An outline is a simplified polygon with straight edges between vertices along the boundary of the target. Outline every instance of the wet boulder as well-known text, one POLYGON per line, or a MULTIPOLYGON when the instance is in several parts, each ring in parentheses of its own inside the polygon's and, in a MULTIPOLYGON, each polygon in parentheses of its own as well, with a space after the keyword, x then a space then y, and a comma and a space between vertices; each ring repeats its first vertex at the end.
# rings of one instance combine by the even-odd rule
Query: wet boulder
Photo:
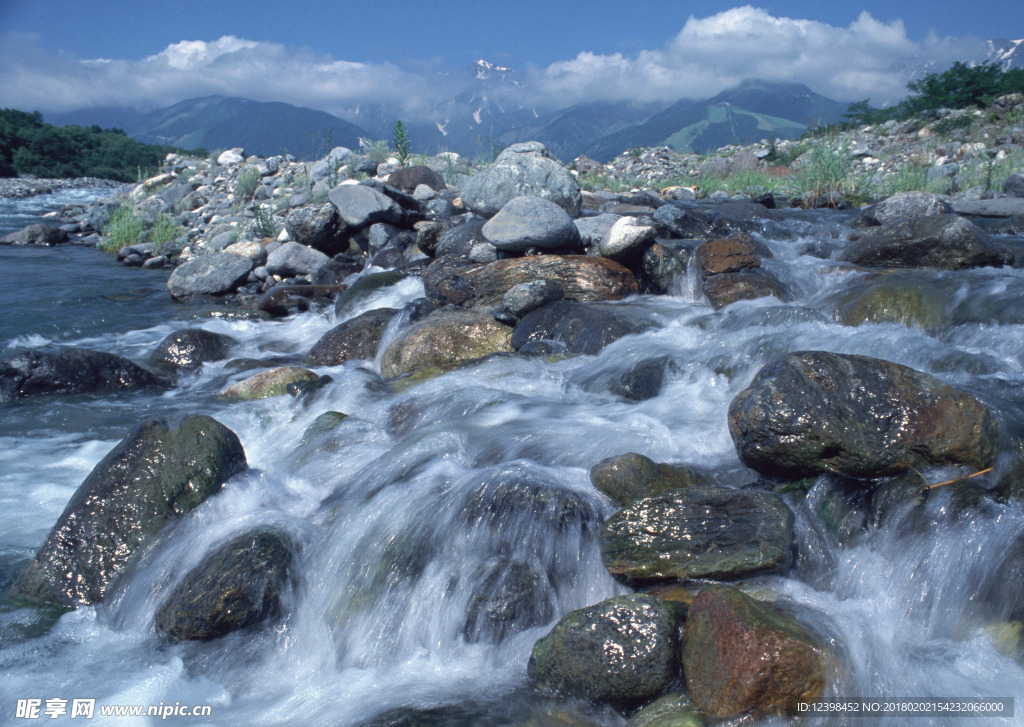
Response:
POLYGON ((702 281, 701 288, 703 293, 708 299, 714 309, 719 310, 732 303, 742 300, 751 300, 766 297, 774 297, 783 302, 790 300, 790 296, 780 282, 761 268, 757 268, 710 276, 702 281))
POLYGON ((686 274, 688 254, 654 241, 644 252, 640 262, 638 278, 644 292, 655 294, 665 294, 671 292, 676 280, 686 274))
POLYGON ((171 274, 166 284, 169 294, 176 300, 198 295, 223 295, 233 292, 240 286, 245 283, 254 267, 253 259, 222 251, 206 255, 197 256, 178 266, 171 274))
POLYGON ((729 408, 729 429, 744 464, 767 475, 794 478, 829 472, 856 478, 875 478, 929 465, 963 465, 982 469, 990 465, 998 452, 999 428, 995 419, 977 399, 927 374, 893 363, 869 357, 807 350, 780 357, 761 369, 748 387, 736 395, 729 408))
POLYGON ((838 302, 835 315, 843 325, 856 326, 866 323, 883 323, 887 322, 933 330, 949 324, 950 316, 945 309, 946 304, 955 299, 954 291, 946 281, 924 278, 911 272, 892 272, 869 282, 866 287, 858 289, 845 296, 838 302))
POLYGON ((181 329, 170 334, 161 341, 150 355, 151 360, 158 363, 186 369, 197 368, 204 362, 221 360, 227 357, 230 347, 237 342, 228 336, 197 328, 181 329))
POLYGON ((705 278, 714 275, 737 272, 760 266, 762 257, 771 258, 770 251, 750 235, 739 233, 724 239, 715 239, 703 242, 697 248, 695 259, 700 275, 705 278))
POLYGON ((607 599, 595 605, 567 613, 549 634, 535 644, 528 665, 529 676, 542 685, 567 695, 602 702, 625 705, 644 701, 663 693, 675 677, 677 668, 676 621, 663 603, 647 594, 634 594, 607 599))
POLYGON ((428 268, 423 280, 426 294, 438 308, 451 303, 460 307, 498 304, 509 290, 517 284, 539 280, 551 281, 561 286, 565 300, 581 301, 618 300, 638 292, 638 284, 634 274, 618 263, 605 258, 575 255, 543 255, 499 260, 482 266, 474 266, 450 257, 436 259, 428 268))
POLYGON ((603 563, 613 575, 629 582, 649 582, 661 580, 702 578, 729 579, 785 570, 792 562, 794 542, 793 513, 779 497, 767 492, 740 490, 710 485, 695 485, 637 500, 612 516, 603 527, 600 540, 603 563))
POLYGON ((137 553, 151 543, 165 524, 190 512, 207 498, 219 491, 225 481, 246 468, 245 453, 236 434, 208 416, 191 416, 174 426, 162 421, 149 421, 139 425, 103 459, 78 488, 24 575, 15 586, 15 595, 34 602, 46 602, 69 608, 101 602, 137 553))
POLYGON ((485 239, 502 252, 523 252, 533 248, 541 250, 577 250, 581 245, 579 231, 567 213, 555 203, 538 196, 520 196, 510 200, 481 228, 485 239))
POLYGON ((207 641, 278 617, 281 612, 281 596, 289 588, 293 561, 292 549, 286 537, 275 531, 262 529, 242 534, 207 555, 202 563, 188 573, 156 610, 155 628, 175 641, 196 640, 207 641))
POLYGON ((528 195, 545 198, 562 208, 572 217, 578 217, 582 198, 580 187, 575 177, 559 162, 553 157, 544 145, 538 142, 525 142, 512 145, 501 152, 492 165, 469 179, 462 187, 461 198, 468 209, 482 217, 491 218, 513 198, 528 195))
POLYGON ((336 315, 343 316, 381 289, 395 285, 405 279, 406 275, 399 271, 392 270, 375 273, 370 273, 362 275, 343 292, 339 295, 335 304, 336 315))
POLYGON ((432 366, 445 370, 451 370, 463 363, 495 353, 513 351, 508 339, 512 329, 496 321, 490 313, 470 311, 438 311, 405 330, 384 352, 381 362, 381 374, 388 378, 432 366))
POLYGON ((658 463, 643 455, 631 451, 604 459, 590 469, 590 479, 595 488, 607 496, 620 506, 625 506, 639 499, 703 483, 705 479, 687 467, 658 463))
POLYGON ((879 226, 915 218, 944 214, 951 214, 953 210, 948 203, 933 195, 918 191, 909 191, 893 195, 882 201, 864 208, 853 224, 862 227, 879 226))
POLYGON ((282 366, 261 372, 226 387, 218 393, 218 398, 246 401, 279 396, 289 393, 291 385, 307 382, 315 382, 320 378, 317 374, 301 367, 291 366, 282 366))
POLYGON ((624 727, 705 727, 705 723, 700 712, 684 692, 667 694, 646 705, 631 716, 624 727))
POLYGON ((555 614, 552 592, 547 582, 546 576, 528 563, 502 560, 491 566, 483 580, 474 592, 469 605, 463 632, 468 643, 483 642, 500 643, 509 636, 532 627, 548 623, 555 614))
POLYGON ((37 395, 115 392, 152 387, 166 386, 167 382, 127 359, 113 354, 84 349, 63 348, 55 350, 32 350, 12 355, 0 362, 0 400, 13 400, 37 395))
POLYGON ((511 346, 518 351, 532 344, 543 344, 568 353, 596 354, 606 346, 624 336, 641 332, 649 327, 648 323, 630 318, 609 307, 566 300, 561 300, 529 312, 517 324, 511 338, 511 346))
POLYGON ((641 258, 644 252, 654 242, 656 231, 653 226, 633 217, 623 217, 614 223, 599 243, 598 254, 625 264, 641 258))
POLYGON ((332 366, 339 365, 350 359, 373 359, 387 325, 399 311, 391 308, 382 308, 369 311, 342 323, 329 331, 320 338, 307 355, 305 363, 312 366, 332 366))
POLYGON ((329 256, 343 252, 349 247, 349 239, 345 233, 346 226, 336 208, 330 202, 318 205, 312 205, 295 209, 287 217, 285 227, 291 240, 319 251, 329 256))
POLYGON ((661 391, 667 371, 674 366, 672 360, 664 355, 639 361, 628 370, 614 377, 609 383, 609 391, 628 400, 635 401, 642 401, 656 397, 661 391))
POLYGON ((749 713, 758 715, 779 714, 796 714, 800 703, 814 703, 822 697, 826 680, 826 662, 824 650, 796 620, 772 606, 758 602, 734 588, 722 585, 710 585, 700 592, 689 607, 682 648, 682 662, 688 692, 693 702, 705 715, 722 718, 749 713))
POLYGON ((953 270, 977 267, 1012 265, 1014 257, 1012 252, 1000 243, 993 241, 980 227, 957 215, 943 214, 897 221, 856 233, 851 236, 851 244, 842 251, 840 260, 868 267, 923 267, 953 270))

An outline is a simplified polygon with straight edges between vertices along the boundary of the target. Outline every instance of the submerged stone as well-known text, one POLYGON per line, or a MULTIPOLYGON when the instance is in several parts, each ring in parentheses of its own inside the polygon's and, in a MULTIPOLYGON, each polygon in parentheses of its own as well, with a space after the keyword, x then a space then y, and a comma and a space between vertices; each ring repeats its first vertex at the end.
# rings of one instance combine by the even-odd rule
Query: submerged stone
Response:
POLYGON ((239 536, 207 555, 201 564, 189 572, 158 608, 155 618, 156 629, 175 640, 210 640, 274 618, 280 614, 282 593, 288 588, 293 558, 291 548, 285 537, 275 531, 257 530, 239 536))
POLYGON ((705 484, 702 478, 688 468, 655 462, 649 458, 637 453, 630 452, 613 456, 596 463, 590 470, 590 478, 595 488, 622 506, 642 498, 660 494, 697 484, 705 484))
POLYGON ((469 311, 439 311, 407 329, 385 350, 381 362, 381 374, 388 378, 432 366, 447 370, 454 369, 459 365, 493 353, 513 351, 508 339, 513 329, 497 321, 488 313, 469 311))

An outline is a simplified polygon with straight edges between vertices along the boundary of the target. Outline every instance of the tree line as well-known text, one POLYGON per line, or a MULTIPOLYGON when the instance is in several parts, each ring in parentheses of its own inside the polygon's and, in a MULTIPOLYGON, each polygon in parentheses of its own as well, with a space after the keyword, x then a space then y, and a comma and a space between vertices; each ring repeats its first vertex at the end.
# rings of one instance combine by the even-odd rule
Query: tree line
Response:
MULTIPOLYGON (((97 125, 86 127, 71 125, 60 127, 45 123, 40 112, 28 112, 5 108, 0 110, 0 178, 24 175, 53 178, 96 177, 126 182, 137 181, 139 177, 158 168, 168 153, 183 151, 173 147, 140 143, 128 137, 123 129, 102 129, 97 125)), ((191 154, 202 153, 192 149, 191 154)))
POLYGON ((942 72, 931 73, 906 85, 911 94, 898 104, 884 108, 872 108, 868 99, 852 103, 844 115, 847 126, 883 123, 890 120, 902 121, 917 115, 932 113, 940 109, 988 108, 996 98, 1007 94, 1024 92, 1024 69, 1004 70, 992 62, 973 65, 956 61, 950 68, 942 72))

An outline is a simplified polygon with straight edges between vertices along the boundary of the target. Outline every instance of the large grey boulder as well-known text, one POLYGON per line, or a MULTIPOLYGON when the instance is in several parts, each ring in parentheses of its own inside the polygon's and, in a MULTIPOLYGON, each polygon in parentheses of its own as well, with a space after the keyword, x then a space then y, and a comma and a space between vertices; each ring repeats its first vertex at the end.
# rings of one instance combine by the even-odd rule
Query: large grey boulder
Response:
POLYGON ((870 357, 806 350, 783 356, 767 364, 731 402, 728 418, 730 432, 744 464, 764 474, 794 478, 826 473, 859 478, 876 478, 930 465, 964 465, 982 469, 991 465, 998 451, 999 425, 981 402, 929 375, 900 365, 870 357))
POLYGON ((223 483, 246 467, 245 453, 237 436, 225 426, 207 416, 191 416, 174 427, 163 421, 142 422, 103 459, 78 488, 24 575, 15 586, 14 595, 27 600, 72 608, 102 601, 121 574, 127 569, 135 554, 151 543, 165 524, 188 513, 221 488, 223 483))
POLYGON ((948 203, 935 196, 919 191, 910 191, 896 194, 864 209, 855 221, 855 225, 862 226, 878 226, 920 217, 952 213, 952 209, 948 203))
POLYGON ((534 247, 543 250, 570 250, 580 247, 579 231, 567 213, 553 202, 537 196, 520 196, 508 201, 495 216, 483 225, 482 232, 485 238, 500 251, 522 252, 534 247))
POLYGON ((543 197, 560 206, 572 217, 578 217, 582 198, 580 187, 574 176, 559 162, 553 157, 545 146, 539 142, 526 142, 513 145, 504 150, 490 167, 472 177, 463 185, 461 196, 467 208, 482 217, 492 217, 513 198, 526 195, 543 197))
POLYGON ((122 391, 165 385, 167 382, 129 360, 113 354, 85 349, 62 348, 55 350, 32 350, 19 353, 0 361, 0 401, 46 394, 73 394, 122 391))
POLYGON ((675 620, 662 601, 645 594, 633 594, 608 599, 592 606, 570 612, 560 620, 550 633, 535 644, 528 665, 528 674, 540 684, 571 696, 623 705, 632 704, 655 697, 667 688, 678 670, 675 620))
POLYGON ((379 222, 399 225, 403 218, 403 211, 399 204, 386 195, 370 186, 359 184, 352 185, 344 184, 329 191, 328 198, 337 209, 345 224, 351 227, 360 228, 379 222))
POLYGON ((199 566, 189 572, 156 611, 155 628, 175 640, 210 640, 242 628, 275 618, 280 614, 282 593, 289 587, 293 556, 290 544, 282 534, 271 530, 259 529, 238 536, 208 555, 199 566))
POLYGON ((292 277, 300 275, 311 275, 329 262, 330 258, 322 252, 296 242, 286 242, 269 254, 266 264, 267 272, 284 277, 292 277))
POLYGON ((177 300, 196 295, 222 295, 232 292, 245 282, 254 266, 252 259, 227 252, 218 252, 213 254, 197 256, 179 266, 171 273, 166 285, 171 296, 177 300))
POLYGON ((873 227, 850 238, 854 241, 839 255, 841 260, 869 267, 924 267, 953 270, 977 267, 1009 265, 1013 263, 1013 253, 1001 244, 992 240, 980 227, 957 215, 941 214, 887 223, 879 227, 873 227))
POLYGON ((604 564, 613 575, 631 582, 649 582, 661 580, 702 578, 729 579, 785 570, 792 562, 794 516, 784 502, 773 493, 742 490, 710 485, 693 485, 635 501, 611 517, 604 525, 601 535, 601 551, 604 564))

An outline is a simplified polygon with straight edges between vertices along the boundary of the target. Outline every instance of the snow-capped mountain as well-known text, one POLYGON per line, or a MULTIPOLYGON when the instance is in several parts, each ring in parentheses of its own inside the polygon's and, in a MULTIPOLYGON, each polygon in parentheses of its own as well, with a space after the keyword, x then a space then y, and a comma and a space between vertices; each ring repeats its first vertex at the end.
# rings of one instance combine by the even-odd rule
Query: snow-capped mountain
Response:
POLYGON ((1013 40, 1001 39, 989 39, 988 43, 990 51, 988 60, 997 64, 1005 71, 1007 70, 1024 68, 1024 39, 1013 40))

